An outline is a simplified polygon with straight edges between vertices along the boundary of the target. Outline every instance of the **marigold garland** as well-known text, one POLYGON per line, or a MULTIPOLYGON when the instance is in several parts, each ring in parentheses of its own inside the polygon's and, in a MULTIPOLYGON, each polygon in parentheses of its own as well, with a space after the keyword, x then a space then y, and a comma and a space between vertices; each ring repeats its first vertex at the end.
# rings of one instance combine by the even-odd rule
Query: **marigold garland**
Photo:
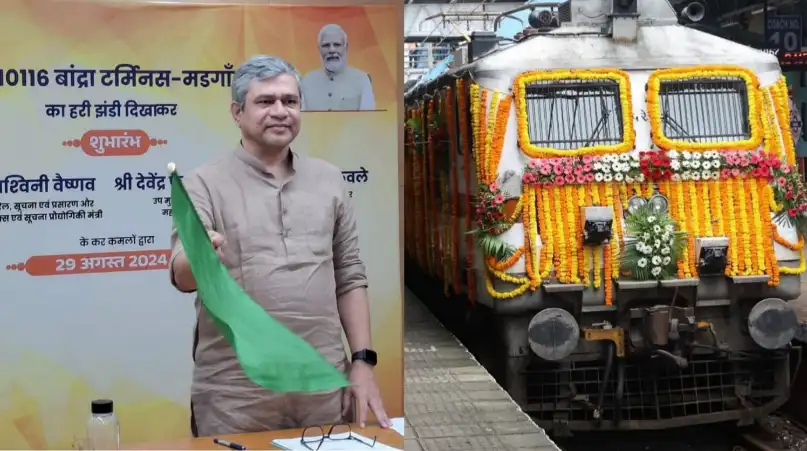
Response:
POLYGON ((702 229, 707 236, 714 236, 713 229, 713 215, 711 211, 711 198, 712 194, 710 191, 710 186, 708 181, 699 181, 697 184, 698 189, 701 194, 701 203, 702 229))
POLYGON ((539 214, 538 217, 538 226, 541 233, 541 239, 542 243, 541 250, 541 261, 543 265, 541 269, 540 278, 544 279, 550 276, 554 264, 553 257, 555 254, 555 239, 556 235, 554 230, 555 226, 552 217, 553 208, 551 191, 548 189, 540 189, 541 201, 538 207, 539 214))
POLYGON ((473 124, 474 142, 474 152, 477 181, 480 182, 486 179, 485 175, 486 173, 484 168, 485 160, 482 156, 485 155, 486 137, 486 129, 487 107, 488 91, 480 88, 478 85, 474 84, 472 89, 471 96, 474 107, 472 107, 473 124))
POLYGON ((751 226, 749 220, 749 206, 748 197, 742 181, 738 181, 736 185, 737 189, 735 195, 738 201, 739 211, 739 229, 741 233, 739 245, 742 251, 742 258, 739 262, 741 275, 747 276, 753 273, 752 249, 751 248, 751 226))
POLYGON ((805 259, 805 251, 803 248, 800 254, 800 261, 799 266, 795 268, 791 267, 778 267, 780 274, 792 275, 796 275, 804 273, 807 268, 807 259, 805 259))
POLYGON ((778 228, 774 226, 772 229, 773 232, 772 235, 775 242, 790 250, 795 251, 800 250, 804 248, 805 241, 803 236, 799 236, 797 242, 793 243, 787 240, 781 236, 778 232, 778 228))
POLYGON ((488 268, 485 275, 485 281, 486 289, 493 298, 501 300, 514 298, 522 295, 529 289, 530 285, 529 279, 522 277, 516 277, 506 273, 488 268), (496 292, 493 282, 490 276, 491 274, 503 281, 518 285, 518 287, 511 291, 507 292, 496 292))
MULTIPOLYGON (((692 233, 691 221, 688 214, 689 197, 684 194, 684 182, 673 183, 671 190, 675 197, 673 203, 678 207, 677 214, 673 216, 678 219, 682 230, 688 233, 692 233)), ((689 248, 688 246, 683 249, 681 260, 677 261, 678 271, 677 276, 682 279, 692 278, 693 274, 689 259, 689 248)))
POLYGON ((526 196, 522 197, 524 205, 523 224, 525 232, 525 246, 528 245, 528 252, 525 257, 526 270, 530 281, 530 289, 535 290, 540 284, 543 278, 539 268, 540 260, 538 246, 537 242, 539 238, 537 226, 537 193, 535 187, 527 187, 526 192, 526 196))
MULTIPOLYGON (((689 197, 686 203, 688 208, 687 223, 692 232, 688 237, 688 242, 687 251, 689 256, 695 256, 695 238, 703 234, 700 227, 703 221, 703 219, 699 213, 699 207, 700 203, 697 190, 693 181, 685 181, 684 185, 686 193, 689 197)), ((697 258, 690 258, 690 271, 693 275, 697 274, 697 258)))
POLYGON ((442 278, 444 287, 444 293, 446 297, 450 296, 450 289, 453 285, 452 278, 451 254, 452 240, 450 233, 450 202, 446 201, 450 195, 450 184, 442 171, 439 178, 443 202, 441 203, 440 214, 440 223, 438 237, 440 245, 440 273, 437 275, 442 278))
POLYGON ((613 270, 612 266, 613 266, 612 254, 608 249, 614 244, 609 244, 603 248, 603 258, 604 292, 604 302, 606 306, 611 306, 613 303, 613 279, 612 274, 613 270))
POLYGON ((524 198, 523 196, 518 199, 516 206, 514 208, 513 212, 507 221, 511 225, 517 221, 523 215, 522 211, 524 207, 524 198))
POLYGON ((522 151, 527 155, 533 158, 552 157, 562 157, 611 153, 622 153, 634 149, 635 135, 633 109, 631 96, 630 77, 626 72, 616 69, 590 69, 588 70, 567 70, 537 71, 522 73, 515 78, 513 89, 513 97, 515 102, 519 144, 522 151), (615 145, 602 145, 588 146, 573 150, 568 150, 539 147, 531 143, 529 133, 526 94, 526 88, 530 84, 563 80, 576 80, 587 81, 604 79, 612 80, 618 83, 622 115, 623 141, 615 145))
MULTIPOLYGON (((484 272, 486 288, 495 299, 511 299, 537 287, 543 280, 554 275, 560 283, 583 283, 586 287, 603 288, 607 306, 613 303, 613 280, 619 276, 618 260, 623 246, 622 206, 633 193, 647 199, 658 189, 669 199, 670 213, 690 236, 678 265, 678 278, 697 277, 697 259, 694 253, 695 236, 728 236, 730 243, 726 275, 770 275, 769 285, 779 284, 779 274, 799 274, 807 266, 803 254, 798 268, 779 267, 773 242, 792 250, 804 249, 804 237, 794 244, 783 239, 767 216, 769 211, 781 211, 767 182, 770 178, 764 162, 762 167, 734 164, 725 158, 761 160, 750 153, 746 156, 741 152, 766 144, 760 155, 776 154, 789 163, 790 158, 783 125, 788 124, 786 88, 781 80, 767 90, 769 98, 760 96, 757 78, 751 73, 729 65, 700 68, 657 71, 652 78, 648 98, 655 144, 662 148, 717 154, 716 148, 722 156, 706 162, 719 161, 723 165, 701 170, 673 168, 663 179, 623 180, 584 181, 576 174, 574 181, 558 184, 526 179, 515 209, 507 220, 510 224, 521 219, 524 227, 524 241, 515 254, 501 262, 486 256, 484 272), (661 81, 716 77, 742 79, 748 86, 752 138, 740 142, 718 143, 677 143, 663 137, 660 119, 653 123, 652 99, 657 99, 661 81), (614 208, 614 236, 609 244, 593 248, 581 245, 581 206, 604 205, 614 208), (493 277, 515 286, 510 292, 496 292, 493 277), (526 277, 507 274, 523 257, 526 277), (781 98, 782 85, 785 91, 784 104, 781 98)), ((473 134, 477 180, 483 184, 497 181, 512 97, 471 84, 468 98, 462 98, 463 82, 457 81, 456 113, 452 101, 445 102, 449 117, 460 116, 459 142, 464 164, 471 151, 466 146, 473 134), (470 131, 464 125, 467 120, 464 110, 472 113, 470 131)), ((526 108, 523 96, 528 83, 557 79, 608 79, 597 71, 585 71, 588 77, 581 76, 580 71, 552 71, 521 75, 513 86, 519 142, 525 154, 540 161, 549 161, 562 155, 564 160, 585 155, 624 152, 617 149, 584 148, 573 151, 558 151, 527 145, 526 108)), ((458 226, 459 181, 449 176, 447 198, 451 201, 449 215, 452 219, 451 240, 440 240, 440 230, 433 231, 438 241, 449 248, 448 258, 456 262, 458 249, 454 220, 458 226)), ((471 174, 469 160, 465 166, 466 205, 470 204, 471 174)), ((466 244, 469 284, 474 271, 470 251, 474 247, 469 240, 466 244)), ((410 209, 417 210, 417 185, 413 183, 414 194, 410 209)), ((450 148, 455 149, 456 132, 449 131, 450 148)), ((539 171, 539 165, 528 167, 524 174, 539 171)), ((452 273, 452 285, 456 291, 459 277, 452 273)), ((470 228, 470 215, 466 208, 466 228, 470 228)), ((410 226, 412 236, 417 240, 417 228, 410 226)), ((436 170, 430 160, 427 170, 436 170)), ((626 156, 628 165, 635 156, 626 156)), ((458 164, 452 155, 451 166, 458 164)), ((413 182, 416 164, 411 169, 413 182)))
POLYGON ((726 180, 727 208, 729 231, 728 236, 729 242, 728 255, 728 259, 726 271, 726 276, 740 276, 740 262, 743 258, 742 247, 739 242, 738 223, 735 212, 739 214, 740 208, 738 202, 736 182, 733 178, 726 180))
MULTIPOLYGON (((610 259, 609 263, 611 271, 610 272, 611 279, 617 279, 619 275, 619 265, 613 263, 619 261, 621 242, 622 235, 618 236, 612 236, 612 238, 608 245, 610 249, 610 259)), ((615 210, 617 210, 615 200, 613 193, 613 184, 609 183, 604 184, 605 192, 605 201, 607 206, 611 207, 615 210)), ((611 298, 607 297, 610 295, 606 290, 606 305, 611 305, 611 298)), ((606 279, 609 284, 612 280, 606 279)), ((609 286, 605 288, 608 290, 609 286)))
POLYGON ((449 259, 450 245, 446 231, 449 222, 447 217, 449 210, 449 185, 444 156, 446 152, 444 140, 446 124, 444 115, 445 109, 445 96, 443 92, 438 94, 436 100, 435 119, 431 124, 431 134, 430 141, 434 142, 435 157, 434 170, 437 174, 436 181, 440 202, 435 202, 433 216, 436 246, 436 258, 435 267, 437 277, 443 280, 444 286, 444 292, 447 296, 450 285, 450 267, 446 264, 449 259))
POLYGON ((500 271, 504 271, 514 266, 517 261, 521 258, 525 251, 524 247, 522 247, 517 249, 515 253, 506 260, 504 261, 497 261, 492 257, 488 257, 487 261, 490 268, 500 271))
POLYGON ((466 286, 467 296, 470 303, 476 303, 477 292, 475 262, 475 248, 474 237, 468 233, 473 227, 473 221, 472 216, 474 200, 472 196, 472 189, 473 183, 471 171, 472 159, 471 160, 472 146, 476 146, 477 138, 479 101, 478 96, 478 85, 472 84, 466 88, 464 79, 457 79, 457 89, 459 96, 459 107, 460 119, 459 123, 462 142, 463 162, 463 167, 465 183, 465 231, 466 241, 465 245, 466 257, 466 286), (472 128, 468 131, 468 119, 466 111, 470 109, 471 114, 472 128))
POLYGON ((459 260, 460 236, 459 199, 459 175, 457 170, 458 162, 458 144, 455 124, 457 120, 456 111, 456 98, 454 90, 451 86, 447 86, 445 96, 446 116, 449 144, 449 162, 450 194, 449 198, 450 206, 450 225, 451 247, 450 259, 451 283, 452 289, 455 294, 459 294, 463 291, 460 279, 459 260))
POLYGON ((567 226, 563 220, 565 211, 564 208, 567 204, 562 187, 552 187, 553 193, 553 198, 552 202, 554 207, 553 218, 556 223, 555 227, 556 235, 555 239, 556 245, 556 250, 554 258, 556 278, 563 283, 571 283, 571 275, 568 270, 569 254, 568 244, 565 238, 565 229, 567 226))
POLYGON ((485 115, 481 115, 480 127, 485 126, 484 135, 484 143, 483 152, 477 155, 477 159, 480 160, 481 168, 481 177, 478 182, 490 184, 495 182, 495 173, 496 169, 491 169, 492 163, 491 159, 493 143, 496 129, 496 123, 499 100, 501 94, 497 91, 493 91, 491 98, 487 116, 487 126, 484 125, 486 117, 485 115))
POLYGON ((770 154, 777 155, 783 162, 788 160, 782 135, 782 131, 778 125, 778 120, 776 112, 776 101, 773 93, 774 87, 772 86, 763 91, 763 106, 764 108, 763 121, 765 135, 764 142, 764 150, 770 154))
POLYGON ((725 231, 723 215, 723 206, 721 198, 721 184, 717 181, 713 180, 709 182, 710 184, 710 192, 711 212, 713 216, 713 227, 716 233, 721 236, 725 236, 725 231))
POLYGON ((790 105, 786 79, 781 75, 777 82, 767 90, 773 99, 773 104, 777 122, 775 129, 779 132, 783 147, 784 159, 789 165, 794 166, 796 163, 795 146, 790 125, 790 105))
POLYGON ((419 166, 420 170, 421 204, 421 214, 419 227, 422 240, 419 255, 420 266, 424 271, 428 272, 429 253, 429 230, 428 225, 429 217, 428 213, 429 209, 429 193, 427 157, 425 138, 427 135, 427 129, 426 102, 421 102, 418 112, 419 114, 420 135, 423 139, 420 144, 420 150, 419 154, 420 158, 419 166))
POLYGON ((429 140, 429 161, 431 174, 430 181, 430 191, 434 197, 432 199, 430 203, 431 207, 431 212, 432 258, 433 275, 442 279, 443 264, 443 255, 441 233, 441 227, 443 223, 440 218, 442 207, 437 199, 444 199, 442 178, 443 174, 440 168, 438 157, 440 153, 440 142, 438 139, 438 130, 435 126, 438 120, 440 108, 440 96, 434 101, 435 109, 433 112, 433 118, 429 122, 430 131, 429 140))
POLYGON ((426 248, 427 260, 427 272, 433 276, 436 274, 435 265, 436 258, 435 253, 436 248, 435 237, 434 211, 436 207, 435 202, 437 198, 434 165, 435 161, 434 154, 434 143, 431 138, 432 134, 432 128, 430 125, 434 119, 434 100, 428 100, 426 119, 424 126, 426 139, 426 165, 425 163, 426 191, 425 200, 426 214, 425 223, 426 223, 428 243, 426 248))
MULTIPOLYGON (((762 215, 765 210, 760 208, 758 185, 756 180, 748 179, 744 179, 744 188, 750 195, 750 202, 751 224, 752 232, 750 237, 752 268, 753 273, 757 274, 766 272, 766 267, 764 249, 762 226, 762 215)), ((771 221, 765 221, 766 225, 771 221)))
POLYGON ((570 283, 577 284, 581 282, 579 276, 578 256, 579 248, 579 225, 577 218, 578 209, 576 208, 577 202, 576 194, 571 186, 563 186, 563 201, 566 208, 566 218, 572 223, 567 225, 569 231, 571 236, 568 239, 567 249, 568 251, 567 256, 570 266, 569 270, 570 278, 570 283))
POLYGON ((765 272, 769 275, 768 286, 777 286, 780 281, 780 272, 774 246, 774 237, 778 235, 777 226, 767 219, 769 219, 769 215, 765 207, 770 202, 768 198, 772 193, 764 188, 769 185, 763 180, 757 178, 758 191, 762 197, 759 203, 759 208, 764 219, 764 226, 762 229, 763 248, 765 262, 767 271, 765 272))
POLYGON ((764 111, 757 76, 749 70, 738 66, 722 65, 714 66, 683 67, 657 70, 651 73, 647 85, 647 103, 652 139, 655 145, 663 149, 672 149, 692 151, 705 151, 717 148, 729 150, 749 150, 758 148, 762 144, 764 133, 761 117, 764 111), (702 79, 718 79, 720 78, 730 78, 742 80, 746 85, 748 100, 748 119, 750 127, 750 138, 740 141, 710 142, 694 142, 672 140, 664 135, 660 90, 663 82, 680 81, 702 79))
POLYGON ((593 272, 593 282, 592 284, 594 289, 599 289, 602 284, 602 252, 603 246, 597 246, 592 248, 593 272))
POLYGON ((529 207, 530 241, 530 251, 529 258, 531 271, 529 275, 531 281, 530 285, 530 289, 535 290, 542 282, 543 278, 540 271, 540 259, 538 241, 540 238, 538 231, 536 228, 537 220, 537 194, 535 190, 532 190, 529 207))
MULTIPOLYGON (((574 210, 575 215, 574 220, 576 235, 581 237, 583 232, 583 219, 581 215, 580 207, 588 206, 589 205, 586 187, 578 184, 575 188, 577 197, 574 210)), ((590 286, 590 251, 587 247, 583 247, 581 242, 581 248, 577 253, 577 268, 582 282, 586 287, 590 286)))

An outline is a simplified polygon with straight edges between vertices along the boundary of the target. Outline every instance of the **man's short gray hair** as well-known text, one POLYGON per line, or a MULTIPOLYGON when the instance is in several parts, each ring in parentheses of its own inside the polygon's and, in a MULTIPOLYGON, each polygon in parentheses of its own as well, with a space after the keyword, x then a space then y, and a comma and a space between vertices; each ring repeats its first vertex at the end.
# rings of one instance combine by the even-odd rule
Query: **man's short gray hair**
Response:
POLYGON ((324 34, 328 32, 336 32, 342 36, 343 44, 347 46, 347 35, 343 28, 336 24, 331 23, 326 25, 322 27, 318 34, 318 45, 321 45, 324 34))
POLYGON ((273 78, 283 74, 288 74, 293 75, 299 86, 301 86, 301 78, 300 74, 292 64, 280 57, 263 55, 255 55, 250 58, 239 66, 234 75, 231 87, 232 101, 238 104, 243 111, 245 105, 246 95, 253 80, 261 81, 273 78))

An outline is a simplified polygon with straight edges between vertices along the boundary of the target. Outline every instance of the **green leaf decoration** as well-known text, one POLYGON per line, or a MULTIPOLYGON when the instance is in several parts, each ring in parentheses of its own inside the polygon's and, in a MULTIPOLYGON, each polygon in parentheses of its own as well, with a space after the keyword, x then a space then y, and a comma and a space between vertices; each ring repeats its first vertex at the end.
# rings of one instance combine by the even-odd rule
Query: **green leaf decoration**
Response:
POLYGON ((487 256, 489 256, 499 261, 505 260, 511 257, 517 251, 514 247, 506 242, 501 237, 488 234, 478 229, 475 231, 476 235, 476 240, 478 248, 487 256))

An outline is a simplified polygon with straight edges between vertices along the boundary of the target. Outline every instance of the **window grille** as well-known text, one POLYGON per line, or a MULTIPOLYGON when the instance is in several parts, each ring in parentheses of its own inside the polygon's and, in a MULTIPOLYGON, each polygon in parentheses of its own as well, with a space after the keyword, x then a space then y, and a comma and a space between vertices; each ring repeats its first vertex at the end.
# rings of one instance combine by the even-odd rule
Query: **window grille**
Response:
POLYGON ((673 81, 662 81, 659 90, 663 136, 674 141, 697 143, 735 142, 751 139, 749 118, 747 85, 744 80, 736 78, 715 78, 673 81))
POLYGON ((537 147, 561 150, 575 150, 586 147, 606 145, 616 145, 622 143, 624 138, 622 106, 620 100, 620 87, 618 81, 607 79, 596 79, 592 80, 563 80, 541 81, 528 84, 525 88, 525 96, 530 142, 537 147))

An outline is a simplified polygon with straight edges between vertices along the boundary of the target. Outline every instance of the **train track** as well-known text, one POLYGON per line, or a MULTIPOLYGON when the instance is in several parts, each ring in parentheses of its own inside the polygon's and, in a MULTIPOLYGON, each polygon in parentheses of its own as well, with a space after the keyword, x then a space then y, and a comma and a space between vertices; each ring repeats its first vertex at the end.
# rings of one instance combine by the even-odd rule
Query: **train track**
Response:
POLYGON ((744 442, 736 451, 807 451, 807 428, 786 415, 777 413, 769 416, 760 421, 751 431, 740 433, 740 439, 744 442))
POLYGON ((586 450, 607 451, 694 451, 807 451, 807 431, 787 418, 777 414, 766 419, 767 427, 760 425, 745 429, 739 429, 731 424, 690 427, 661 431, 643 432, 584 433, 569 439, 555 441, 564 451, 582 451, 586 450))

